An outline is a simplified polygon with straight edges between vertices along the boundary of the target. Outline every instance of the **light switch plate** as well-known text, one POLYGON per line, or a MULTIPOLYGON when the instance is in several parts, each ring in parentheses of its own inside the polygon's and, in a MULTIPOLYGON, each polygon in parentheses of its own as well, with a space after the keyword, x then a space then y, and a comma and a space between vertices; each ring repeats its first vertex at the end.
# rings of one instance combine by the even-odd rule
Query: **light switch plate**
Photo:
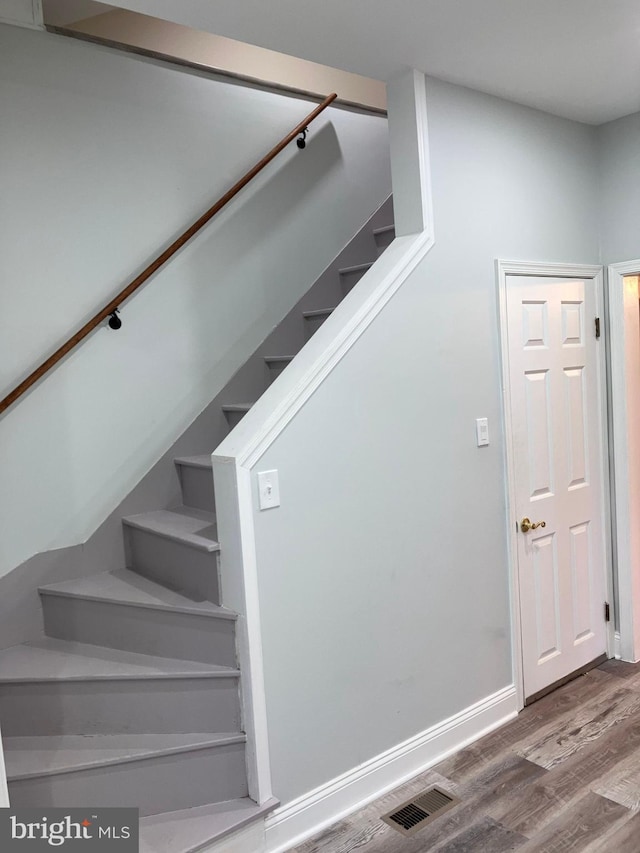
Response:
POLYGON ((280 506, 279 479, 277 470, 269 470, 271 471, 258 472, 259 506, 260 510, 263 510, 280 506))
POLYGON ((480 447, 489 445, 489 441, 488 418, 478 418, 476 421, 476 428, 477 446, 480 447))

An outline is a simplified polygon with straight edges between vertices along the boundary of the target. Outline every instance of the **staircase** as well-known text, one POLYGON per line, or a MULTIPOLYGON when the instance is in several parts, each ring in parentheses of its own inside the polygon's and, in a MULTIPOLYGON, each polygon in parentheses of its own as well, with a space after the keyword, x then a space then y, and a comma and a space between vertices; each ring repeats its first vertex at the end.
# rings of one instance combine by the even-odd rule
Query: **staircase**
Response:
MULTIPOLYGON (((259 805, 249 798, 235 641, 236 614, 225 608, 220 594, 219 563, 211 453, 175 458, 182 499, 181 505, 122 518, 127 568, 40 587, 45 637, 0 652, 0 718, 12 807, 139 806, 142 853, 188 853, 206 848, 267 813, 278 804, 274 800, 259 805)), ((388 200, 218 396, 222 434, 212 436, 211 450, 236 425, 267 385, 274 380, 393 239, 392 208, 388 200)))

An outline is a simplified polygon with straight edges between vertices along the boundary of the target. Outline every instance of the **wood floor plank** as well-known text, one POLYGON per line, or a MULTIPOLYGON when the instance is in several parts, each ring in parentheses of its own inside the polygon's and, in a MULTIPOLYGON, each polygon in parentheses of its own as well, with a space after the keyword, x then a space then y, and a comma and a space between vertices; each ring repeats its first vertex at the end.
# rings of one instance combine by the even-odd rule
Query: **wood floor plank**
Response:
POLYGON ((392 793, 378 799, 352 816, 340 822, 338 834, 327 830, 297 849, 296 853, 346 853, 355 850, 371 853, 424 853, 450 841, 464 829, 485 817, 484 809, 487 803, 497 803, 547 774, 546 770, 511 753, 504 760, 490 765, 463 784, 457 785, 431 770, 415 778, 392 793), (461 798, 461 803, 429 824, 412 838, 402 836, 380 820, 380 815, 387 813, 408 799, 435 784, 461 798))
POLYGON ((640 709, 640 693, 625 688, 625 682, 621 682, 619 687, 605 690, 598 698, 583 704, 561 718, 553 721, 542 727, 535 736, 526 739, 515 749, 519 755, 549 770, 565 761, 585 746, 601 737, 614 727, 630 717, 640 709))
MULTIPOLYGON (((629 818, 629 811, 623 807, 593 793, 588 793, 571 807, 562 811, 558 818, 521 848, 521 853, 576 853, 584 850, 585 845, 604 839, 612 828, 620 827, 629 818)), ((639 853, 637 847, 635 853, 639 853)))
POLYGON ((619 687, 620 681, 615 677, 596 669, 572 681, 523 710, 518 717, 507 725, 491 733, 437 765, 434 769, 451 780, 462 781, 477 772, 479 768, 499 758, 528 738, 534 737, 540 728, 564 713, 573 713, 581 704, 597 697, 610 687, 619 687))
POLYGON ((333 826, 297 848, 297 853, 505 853, 640 853, 640 815, 631 810, 640 808, 640 666, 610 662, 562 687, 527 708, 513 721, 333 826), (461 798, 461 802, 409 839, 379 820, 381 816, 435 783, 461 798))
POLYGON ((523 835, 508 829, 504 826, 489 818, 481 818, 475 823, 465 829, 452 839, 436 847, 425 846, 421 848, 421 853, 463 853, 507 853, 521 849, 527 840, 523 835))
POLYGON ((640 664, 626 662, 612 658, 598 667, 599 671, 624 679, 633 679, 640 676, 640 664))
MULTIPOLYGON (((633 811, 640 809, 640 748, 612 768, 609 772, 596 779, 590 786, 591 791, 607 798, 633 811)), ((638 846, 640 851, 640 840, 638 846)))
POLYGON ((545 827, 560 814, 562 810, 572 805, 597 779, 610 771, 619 763, 640 747, 640 716, 635 716, 617 726, 597 741, 586 746, 578 753, 559 766, 549 771, 546 776, 517 795, 513 803, 490 814, 510 828, 531 837, 545 827))
MULTIPOLYGON (((352 815, 341 821, 339 832, 335 833, 332 826, 296 848, 290 853, 348 853, 352 850, 366 850, 366 853, 377 853, 381 851, 392 853, 397 849, 398 839, 404 842, 410 841, 380 820, 380 816, 391 811, 402 803, 433 785, 437 785, 457 796, 457 785, 433 770, 429 770, 413 778, 391 792, 378 798, 352 815)), ((402 853, 408 853, 403 846, 402 853)))
POLYGON ((628 819, 622 822, 620 826, 614 828, 603 837, 593 839, 591 843, 584 848, 583 853, 637 853, 640 849, 640 814, 629 813, 628 819))

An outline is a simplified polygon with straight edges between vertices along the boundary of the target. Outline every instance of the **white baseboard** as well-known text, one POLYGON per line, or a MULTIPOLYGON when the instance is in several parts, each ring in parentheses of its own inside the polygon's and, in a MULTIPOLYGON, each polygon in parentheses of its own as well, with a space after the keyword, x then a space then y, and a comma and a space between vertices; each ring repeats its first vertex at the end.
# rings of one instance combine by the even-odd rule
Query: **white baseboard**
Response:
POLYGON ((455 715, 276 810, 266 819, 266 853, 282 853, 424 771, 446 757, 508 721, 517 715, 516 687, 512 685, 486 698, 455 715))
POLYGON ((614 635, 614 657, 619 660, 622 656, 621 651, 621 636, 619 631, 616 631, 614 635))

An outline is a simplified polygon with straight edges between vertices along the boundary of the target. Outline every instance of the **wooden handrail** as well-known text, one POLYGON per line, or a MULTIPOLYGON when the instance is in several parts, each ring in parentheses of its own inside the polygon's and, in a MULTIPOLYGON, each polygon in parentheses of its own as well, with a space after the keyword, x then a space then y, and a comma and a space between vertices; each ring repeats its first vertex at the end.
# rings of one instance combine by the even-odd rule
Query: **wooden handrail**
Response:
POLYGON ((119 308, 122 303, 129 297, 159 269, 230 201, 297 136, 302 133, 313 120, 337 98, 337 93, 332 93, 304 119, 265 156, 179 237, 109 302, 23 381, 0 401, 0 414, 6 410, 97 327, 119 308))

